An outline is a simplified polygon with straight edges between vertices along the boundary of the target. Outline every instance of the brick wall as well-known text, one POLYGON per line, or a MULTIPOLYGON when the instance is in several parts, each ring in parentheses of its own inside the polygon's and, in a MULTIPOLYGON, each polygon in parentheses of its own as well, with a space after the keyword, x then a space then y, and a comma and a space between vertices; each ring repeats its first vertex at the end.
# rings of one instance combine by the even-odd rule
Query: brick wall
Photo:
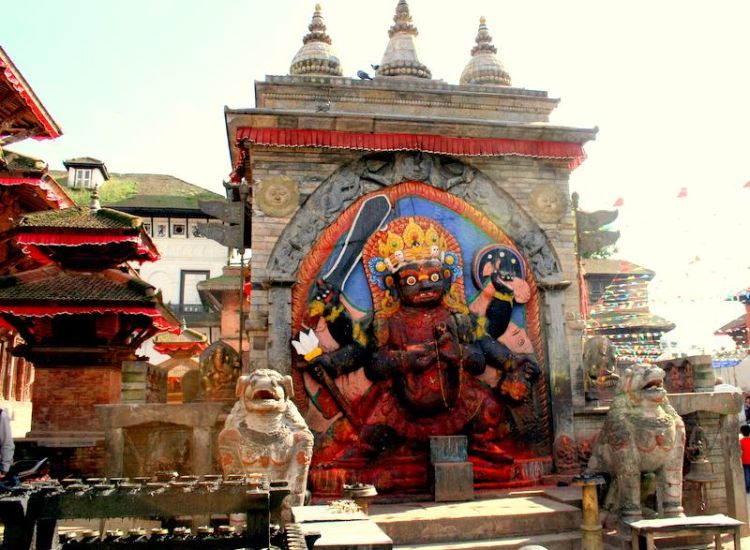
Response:
POLYGON ((120 402, 121 374, 120 369, 109 367, 66 367, 64 368, 37 368, 33 385, 34 405, 32 416, 32 433, 45 432, 72 432, 103 431, 93 405, 115 403, 120 402))

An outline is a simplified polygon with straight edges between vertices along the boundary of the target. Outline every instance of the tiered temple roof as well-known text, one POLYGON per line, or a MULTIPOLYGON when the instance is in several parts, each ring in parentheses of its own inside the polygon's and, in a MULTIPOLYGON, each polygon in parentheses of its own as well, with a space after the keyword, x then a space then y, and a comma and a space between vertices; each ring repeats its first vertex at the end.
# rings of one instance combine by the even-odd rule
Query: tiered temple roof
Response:
POLYGON ((15 239, 18 244, 28 250, 32 255, 40 252, 63 265, 81 267, 113 267, 128 261, 156 261, 159 257, 157 249, 144 229, 142 220, 138 217, 111 209, 98 207, 98 200, 93 198, 91 207, 74 206, 69 208, 31 213, 23 216, 16 222, 15 239))

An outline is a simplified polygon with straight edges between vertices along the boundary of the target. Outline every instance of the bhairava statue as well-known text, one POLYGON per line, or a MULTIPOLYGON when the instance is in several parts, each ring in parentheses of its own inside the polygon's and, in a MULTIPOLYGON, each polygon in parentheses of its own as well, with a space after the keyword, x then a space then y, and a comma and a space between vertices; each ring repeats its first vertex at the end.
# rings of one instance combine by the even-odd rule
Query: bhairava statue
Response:
POLYGON ((372 312, 364 316, 344 300, 339 287, 327 280, 319 280, 309 305, 306 324, 309 328, 294 345, 306 361, 298 364, 309 378, 307 387, 317 408, 328 418, 330 438, 317 449, 314 466, 329 470, 329 474, 347 476, 347 469, 382 489, 384 484, 405 485, 392 478, 424 475, 414 461, 432 435, 469 435, 470 451, 478 474, 491 471, 512 478, 516 459, 534 456, 535 433, 532 424, 522 422, 534 406, 531 398, 541 373, 527 338, 516 334, 523 331, 510 320, 513 306, 528 300, 531 293, 522 273, 522 260, 511 247, 495 244, 479 248, 471 265, 479 292, 470 305, 465 298, 463 257, 458 241, 439 222, 423 216, 405 216, 393 220, 367 238, 360 255, 372 298, 372 312), (376 473, 394 460, 396 471, 376 473), (503 340, 512 324, 515 341, 503 340))

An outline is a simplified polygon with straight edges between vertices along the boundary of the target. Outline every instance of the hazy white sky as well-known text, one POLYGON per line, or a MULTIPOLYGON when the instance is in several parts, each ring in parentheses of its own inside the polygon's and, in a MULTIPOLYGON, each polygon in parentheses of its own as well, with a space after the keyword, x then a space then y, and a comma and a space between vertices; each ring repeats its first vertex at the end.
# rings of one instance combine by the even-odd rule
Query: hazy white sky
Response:
MULTIPOLYGON (((742 187, 750 178, 750 74, 748 70, 750 1, 634 0, 626 3, 594 0, 499 2, 495 0, 409 0, 422 60, 437 78, 456 84, 474 43, 479 17, 483 15, 515 86, 546 90, 563 100, 550 121, 555 124, 600 128, 597 139, 586 147, 589 159, 571 175, 571 189, 580 192, 584 209, 610 208, 619 196, 626 201, 615 227, 623 232, 617 255, 658 271, 651 289, 653 310, 679 324, 673 336, 685 350, 692 344, 712 346, 711 332, 744 311, 740 305, 721 301, 724 296, 750 284, 750 261, 744 247, 750 191, 742 187), (681 187, 689 189, 687 199, 675 198, 681 187)), ((49 161, 52 168, 60 168, 65 158, 91 156, 104 160, 111 172, 166 172, 217 191, 230 169, 222 107, 254 107, 253 82, 269 74, 285 74, 311 19, 315 0, 217 0, 211 3, 191 0, 132 0, 125 2, 32 0, 3 3, 0 41, 65 133, 56 142, 24 142, 14 148, 49 161)), ((330 35, 347 77, 381 60, 397 0, 325 0, 321 2, 330 35)))

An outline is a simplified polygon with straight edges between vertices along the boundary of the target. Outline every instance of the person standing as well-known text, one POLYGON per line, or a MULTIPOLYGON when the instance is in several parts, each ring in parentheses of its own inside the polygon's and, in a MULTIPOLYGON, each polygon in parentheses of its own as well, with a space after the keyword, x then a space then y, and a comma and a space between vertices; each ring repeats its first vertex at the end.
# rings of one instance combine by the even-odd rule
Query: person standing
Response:
POLYGON ((0 477, 4 477, 12 465, 14 452, 14 445, 11 431, 9 414, 7 410, 0 409, 0 477))
POLYGON ((745 481, 746 493, 750 493, 750 425, 744 424, 739 428, 742 435, 740 443, 745 481))
POLYGON ((746 396, 745 398, 744 411, 744 417, 741 421, 745 423, 750 423, 750 396, 746 396))

